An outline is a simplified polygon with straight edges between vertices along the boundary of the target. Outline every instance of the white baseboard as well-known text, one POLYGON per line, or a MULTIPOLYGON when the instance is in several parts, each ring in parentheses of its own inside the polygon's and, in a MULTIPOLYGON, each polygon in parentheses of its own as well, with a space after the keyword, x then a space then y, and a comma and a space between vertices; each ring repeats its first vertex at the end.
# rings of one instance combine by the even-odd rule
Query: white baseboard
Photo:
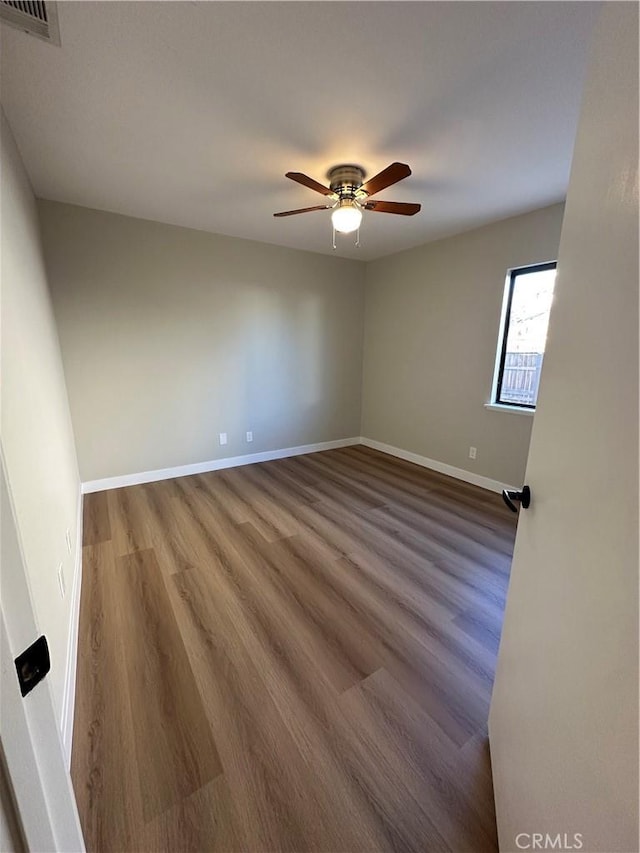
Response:
POLYGON ((366 437, 360 437, 360 443, 366 446, 424 467, 494 492, 501 493, 503 489, 513 489, 513 487, 493 479, 428 458, 366 437))
POLYGON ((65 759, 68 769, 70 769, 74 718, 77 663, 78 640, 80 607, 80 597, 82 577, 82 546, 83 524, 83 500, 81 487, 78 498, 76 545, 71 604, 70 622, 68 638, 66 667, 62 711, 61 732, 65 759))
POLYGON ((360 437, 349 438, 312 444, 213 460, 170 468, 131 474, 83 482, 81 490, 84 494, 152 482, 208 472, 305 454, 350 446, 361 443, 360 437))

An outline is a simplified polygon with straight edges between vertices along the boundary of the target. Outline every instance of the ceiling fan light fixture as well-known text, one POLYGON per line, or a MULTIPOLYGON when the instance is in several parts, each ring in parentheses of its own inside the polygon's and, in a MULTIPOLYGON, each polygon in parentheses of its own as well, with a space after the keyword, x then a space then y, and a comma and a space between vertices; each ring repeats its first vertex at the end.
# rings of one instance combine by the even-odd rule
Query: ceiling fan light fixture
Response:
POLYGON ((334 209, 331 216, 333 226, 337 232, 344 233, 352 233, 358 229, 362 220, 362 211, 349 199, 340 200, 339 206, 334 209))
POLYGON ((394 162, 372 178, 365 181, 366 173, 362 167, 351 164, 344 164, 333 167, 327 174, 328 187, 305 174, 298 172, 286 172, 286 177, 326 197, 331 203, 275 213, 274 217, 283 217, 316 211, 332 209, 331 215, 333 230, 333 249, 337 249, 336 240, 336 232, 347 234, 356 232, 356 247, 359 246, 359 233, 363 210, 381 213, 413 216, 420 211, 421 205, 417 203, 409 203, 371 200, 371 196, 379 192, 411 175, 411 169, 406 163, 394 162))

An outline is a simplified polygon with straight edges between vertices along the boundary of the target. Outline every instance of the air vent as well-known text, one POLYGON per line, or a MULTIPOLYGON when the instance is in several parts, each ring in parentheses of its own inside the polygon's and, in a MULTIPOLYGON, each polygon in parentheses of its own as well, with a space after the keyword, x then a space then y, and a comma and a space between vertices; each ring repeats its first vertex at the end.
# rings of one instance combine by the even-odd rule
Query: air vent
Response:
POLYGON ((0 21, 5 23, 44 40, 59 45, 60 43, 56 2, 52 0, 7 0, 0 0, 0 21))

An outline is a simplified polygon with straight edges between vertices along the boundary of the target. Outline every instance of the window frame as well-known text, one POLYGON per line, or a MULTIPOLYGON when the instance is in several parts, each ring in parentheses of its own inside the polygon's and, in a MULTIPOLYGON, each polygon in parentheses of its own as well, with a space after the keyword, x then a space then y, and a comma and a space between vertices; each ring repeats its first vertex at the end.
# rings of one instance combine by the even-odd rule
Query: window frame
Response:
POLYGON ((557 270, 557 260, 525 265, 512 268, 507 271, 498 340, 498 344, 495 367, 490 407, 499 407, 507 411, 520 410, 527 413, 535 413, 537 400, 535 405, 508 401, 501 401, 500 396, 502 387, 507 350, 507 344, 511 315, 513 296, 516 281, 519 275, 553 269, 557 270))

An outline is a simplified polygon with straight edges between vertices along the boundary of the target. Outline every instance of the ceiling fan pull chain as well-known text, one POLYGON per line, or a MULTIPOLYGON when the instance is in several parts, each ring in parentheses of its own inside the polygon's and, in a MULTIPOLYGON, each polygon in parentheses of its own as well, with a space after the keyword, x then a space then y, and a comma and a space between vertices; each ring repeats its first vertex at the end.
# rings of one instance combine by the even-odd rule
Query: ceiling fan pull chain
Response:
POLYGON ((356 232, 356 238, 355 247, 358 248, 360 247, 360 229, 359 226, 356 232))
POLYGON ((336 241, 336 230, 334 226, 332 229, 332 233, 333 237, 332 242, 333 250, 337 250, 336 241))

